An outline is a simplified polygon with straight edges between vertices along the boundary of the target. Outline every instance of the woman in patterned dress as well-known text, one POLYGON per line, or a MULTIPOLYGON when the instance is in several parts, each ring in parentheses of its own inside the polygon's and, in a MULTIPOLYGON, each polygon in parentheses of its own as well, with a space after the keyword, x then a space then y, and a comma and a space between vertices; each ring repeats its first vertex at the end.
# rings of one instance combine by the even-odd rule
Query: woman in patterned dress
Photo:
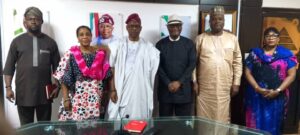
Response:
POLYGON ((68 120, 75 120, 77 121, 93 119, 98 119, 100 115, 100 105, 104 79, 110 79, 111 73, 109 70, 109 65, 107 56, 108 50, 94 46, 90 46, 92 35, 90 28, 86 26, 79 26, 76 32, 78 40, 81 46, 73 46, 66 52, 62 58, 56 71, 53 76, 62 83, 62 91, 63 97, 59 111, 59 120, 63 121, 68 120))
POLYGON ((289 97, 289 91, 288 87, 293 81, 295 79, 297 62, 295 55, 288 49, 282 46, 278 46, 279 38, 279 32, 275 27, 271 27, 266 29, 264 33, 264 46, 261 48, 256 48, 252 49, 250 53, 245 62, 246 66, 245 73, 247 81, 248 79, 249 84, 246 90, 245 100, 246 104, 246 126, 251 128, 255 128, 267 131, 274 135, 279 135, 281 130, 282 123, 284 118, 289 97))

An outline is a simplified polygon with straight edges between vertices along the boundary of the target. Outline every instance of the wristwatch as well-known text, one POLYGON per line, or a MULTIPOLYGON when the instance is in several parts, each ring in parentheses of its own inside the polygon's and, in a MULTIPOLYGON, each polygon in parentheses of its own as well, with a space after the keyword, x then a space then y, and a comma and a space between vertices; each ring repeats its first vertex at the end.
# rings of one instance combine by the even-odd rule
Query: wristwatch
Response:
POLYGON ((282 89, 278 88, 274 91, 276 91, 280 93, 282 92, 282 89))

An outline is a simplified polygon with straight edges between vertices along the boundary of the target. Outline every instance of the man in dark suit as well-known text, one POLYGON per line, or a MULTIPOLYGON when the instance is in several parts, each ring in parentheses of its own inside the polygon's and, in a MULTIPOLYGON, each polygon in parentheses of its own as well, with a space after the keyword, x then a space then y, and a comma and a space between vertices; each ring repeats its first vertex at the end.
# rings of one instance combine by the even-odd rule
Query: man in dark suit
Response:
POLYGON ((159 111, 159 116, 171 116, 175 113, 176 116, 191 116, 192 98, 192 88, 191 84, 192 73, 196 65, 196 49, 193 41, 187 38, 180 35, 182 28, 183 23, 180 18, 180 17, 176 15, 170 16, 168 21, 167 26, 169 32, 169 36, 162 39, 155 45, 160 52, 160 64, 158 72, 159 78, 158 89, 159 111))

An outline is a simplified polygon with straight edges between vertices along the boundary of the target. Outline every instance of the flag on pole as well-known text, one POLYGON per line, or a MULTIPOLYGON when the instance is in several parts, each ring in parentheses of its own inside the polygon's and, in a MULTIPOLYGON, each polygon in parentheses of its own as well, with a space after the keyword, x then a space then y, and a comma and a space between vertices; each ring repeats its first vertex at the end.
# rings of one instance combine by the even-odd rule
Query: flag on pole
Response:
POLYGON ((97 13, 90 13, 90 28, 92 32, 93 36, 98 37, 99 35, 99 24, 98 26, 99 22, 99 14, 97 13))
POLYGON ((13 21, 14 25, 13 24, 14 28, 14 36, 16 36, 24 32, 22 25, 22 23, 20 21, 20 17, 18 16, 17 11, 15 8, 13 11, 13 19, 14 23, 13 21))

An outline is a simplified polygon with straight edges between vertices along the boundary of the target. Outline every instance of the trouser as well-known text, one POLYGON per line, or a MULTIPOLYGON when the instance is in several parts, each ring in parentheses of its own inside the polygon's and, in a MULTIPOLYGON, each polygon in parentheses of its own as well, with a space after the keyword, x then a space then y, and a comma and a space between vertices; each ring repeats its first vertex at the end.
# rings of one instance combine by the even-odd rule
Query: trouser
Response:
POLYGON ((100 119, 104 119, 105 117, 105 116, 107 109, 110 97, 109 98, 109 94, 110 94, 108 90, 105 90, 104 92, 103 90, 101 103, 100 112, 100 119))
POLYGON ((100 119, 104 119, 106 114, 107 109, 110 98, 110 88, 108 84, 109 84, 109 81, 108 80, 104 80, 103 83, 103 88, 101 100, 100 115, 100 119))
POLYGON ((33 123, 34 121, 34 112, 36 112, 37 120, 38 121, 49 121, 51 120, 52 104, 42 104, 44 105, 32 106, 17 106, 18 111, 19 115, 19 117, 21 125, 24 125, 29 123, 33 123))
POLYGON ((160 101, 159 106, 159 115, 162 116, 173 116, 174 112, 175 114, 175 116, 191 116, 191 109, 192 103, 161 103, 160 101))

